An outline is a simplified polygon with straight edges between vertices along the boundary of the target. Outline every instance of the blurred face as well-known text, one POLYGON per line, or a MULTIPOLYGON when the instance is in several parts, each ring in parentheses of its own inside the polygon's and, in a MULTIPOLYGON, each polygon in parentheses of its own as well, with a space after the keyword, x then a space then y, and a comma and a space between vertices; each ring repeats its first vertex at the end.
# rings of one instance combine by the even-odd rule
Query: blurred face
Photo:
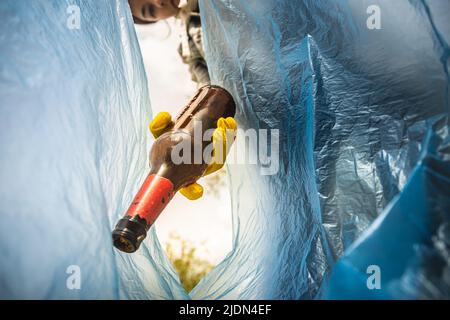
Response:
POLYGON ((181 0, 128 0, 133 16, 134 16, 144 21, 153 22, 171 17, 176 15, 179 10, 178 6, 181 0))

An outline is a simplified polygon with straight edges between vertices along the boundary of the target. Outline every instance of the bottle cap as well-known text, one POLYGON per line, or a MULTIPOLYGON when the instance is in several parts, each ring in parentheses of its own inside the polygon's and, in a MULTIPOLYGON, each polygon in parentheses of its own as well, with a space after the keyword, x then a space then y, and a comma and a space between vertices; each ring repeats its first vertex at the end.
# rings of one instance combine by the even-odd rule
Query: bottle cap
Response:
POLYGON ((142 242, 145 238, 147 233, 147 226, 146 221, 138 216, 126 216, 119 220, 113 232, 112 233, 113 243, 115 247, 124 252, 129 253, 135 252, 139 247, 142 242))

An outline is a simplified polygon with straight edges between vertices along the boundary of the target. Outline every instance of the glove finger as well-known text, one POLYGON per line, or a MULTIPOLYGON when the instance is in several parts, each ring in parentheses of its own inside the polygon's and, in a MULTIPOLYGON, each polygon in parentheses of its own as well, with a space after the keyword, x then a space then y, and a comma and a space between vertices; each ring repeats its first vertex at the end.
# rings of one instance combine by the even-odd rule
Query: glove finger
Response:
POLYGON ((172 121, 172 119, 171 115, 167 112, 161 112, 157 114, 157 115, 152 121, 149 126, 149 128, 154 137, 156 138, 170 129, 170 125, 172 121))
POLYGON ((187 186, 180 189, 180 193, 188 199, 191 200, 196 200, 200 198, 203 194, 203 187, 199 184, 195 182, 187 186))
POLYGON ((230 130, 236 131, 237 129, 237 124, 234 118, 232 117, 227 117, 225 120, 225 124, 226 122, 227 129, 232 129, 230 130))
POLYGON ((226 154, 227 141, 226 130, 221 127, 217 127, 219 128, 216 128, 213 134, 213 154, 212 163, 222 164, 225 162, 226 154))
POLYGON ((230 117, 224 118, 222 117, 217 120, 217 127, 213 134, 213 145, 212 160, 205 172, 204 176, 211 174, 221 169, 224 165, 227 155, 236 136, 237 128, 237 124, 234 118, 230 117))
POLYGON ((226 151, 227 146, 226 141, 226 131, 223 127, 219 127, 214 130, 213 136, 213 144, 212 159, 205 172, 203 175, 204 176, 208 175, 219 170, 223 167, 225 161, 227 150, 226 151))
POLYGON ((226 123, 225 118, 221 117, 217 120, 217 128, 227 129, 226 128, 226 123))
POLYGON ((219 164, 217 163, 211 163, 207 168, 203 176, 206 176, 211 174, 221 169, 224 165, 224 163, 219 164))
POLYGON ((217 125, 218 128, 222 128, 224 129, 226 133, 224 141, 226 142, 226 152, 227 154, 229 150, 236 137, 237 131, 237 124, 234 118, 230 117, 226 117, 228 118, 219 118, 217 125))

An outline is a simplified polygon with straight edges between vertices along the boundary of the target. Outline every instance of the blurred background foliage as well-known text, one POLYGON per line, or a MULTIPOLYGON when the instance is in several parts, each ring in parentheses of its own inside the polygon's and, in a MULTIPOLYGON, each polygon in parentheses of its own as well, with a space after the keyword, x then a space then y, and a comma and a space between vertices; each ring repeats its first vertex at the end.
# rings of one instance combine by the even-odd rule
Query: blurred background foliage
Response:
POLYGON ((165 247, 166 253, 170 261, 179 275, 180 281, 185 290, 189 293, 200 281, 200 280, 215 266, 208 261, 198 256, 198 252, 200 248, 189 241, 182 239, 179 235, 172 233, 165 247))

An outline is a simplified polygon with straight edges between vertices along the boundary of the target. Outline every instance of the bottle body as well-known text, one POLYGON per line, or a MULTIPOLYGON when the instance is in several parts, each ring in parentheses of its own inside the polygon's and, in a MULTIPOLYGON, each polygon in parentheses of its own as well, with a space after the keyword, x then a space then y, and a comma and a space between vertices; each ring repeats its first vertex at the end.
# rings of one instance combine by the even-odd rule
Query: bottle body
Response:
POLYGON ((125 252, 135 252, 145 237, 148 230, 155 221, 178 190, 198 180, 204 173, 208 166, 208 162, 203 155, 203 151, 211 143, 211 139, 204 139, 203 133, 207 130, 213 130, 217 125, 217 120, 221 117, 233 117, 235 112, 235 104, 231 95, 221 87, 208 85, 201 88, 188 104, 178 115, 171 124, 171 130, 161 135, 154 143, 150 152, 150 172, 132 202, 125 215, 117 224, 113 234, 113 243, 119 249, 125 252))

